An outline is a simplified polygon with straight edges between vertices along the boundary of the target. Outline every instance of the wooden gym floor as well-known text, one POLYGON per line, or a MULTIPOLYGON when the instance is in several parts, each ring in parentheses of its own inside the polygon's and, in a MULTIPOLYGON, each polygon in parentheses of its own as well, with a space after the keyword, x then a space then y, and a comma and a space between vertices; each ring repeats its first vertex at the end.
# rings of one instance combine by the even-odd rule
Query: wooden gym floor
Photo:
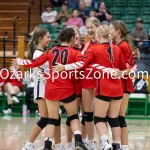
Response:
MULTIPOLYGON (((12 115, 14 116, 2 116, 1 114, 0 119, 0 150, 21 150, 22 147, 24 142, 26 142, 28 136, 34 124, 38 121, 38 117, 27 117, 23 118, 20 114, 20 116, 12 115)), ((127 121, 129 129, 129 144, 130 150, 150 150, 150 117, 136 116, 129 116, 131 117, 127 117, 127 121)), ((43 146, 44 134, 44 129, 38 138, 35 143, 35 148, 36 146, 37 150, 42 150, 43 146)), ((63 118, 62 121, 62 143, 66 144, 65 127, 65 118, 63 118)), ((98 137, 95 130, 95 139, 97 142, 98 145, 98 137)), ((111 134, 109 131, 109 136, 111 140, 111 134)))

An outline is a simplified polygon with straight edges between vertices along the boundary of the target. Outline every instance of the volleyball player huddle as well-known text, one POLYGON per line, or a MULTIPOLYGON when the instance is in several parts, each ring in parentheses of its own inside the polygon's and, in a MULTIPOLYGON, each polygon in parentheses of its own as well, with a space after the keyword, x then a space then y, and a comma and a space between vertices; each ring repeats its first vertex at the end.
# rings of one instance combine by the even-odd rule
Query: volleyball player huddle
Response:
POLYGON ((59 114, 60 102, 63 105, 67 112, 68 116, 66 123, 67 129, 66 137, 68 142, 66 148, 68 150, 74 149, 77 150, 96 150, 97 148, 94 139, 94 123, 99 137, 100 143, 99 150, 128 150, 128 128, 125 119, 125 115, 128 103, 129 96, 133 89, 132 81, 128 76, 129 73, 136 70, 136 66, 133 57, 132 52, 137 50, 131 45, 131 41, 127 39, 127 30, 125 24, 120 20, 112 22, 110 25, 101 25, 98 19, 93 17, 86 20, 87 31, 91 39, 92 40, 85 43, 80 43, 80 35, 78 29, 75 27, 67 27, 61 31, 56 41, 58 44, 54 46, 48 51, 44 51, 44 47, 46 47, 50 40, 50 35, 48 31, 44 29, 36 29, 32 38, 32 49, 31 56, 37 55, 36 59, 25 60, 18 58, 13 61, 14 64, 23 65, 28 68, 35 68, 43 70, 50 67, 49 75, 55 74, 55 71, 60 72, 66 70, 66 74, 76 69, 79 71, 84 71, 85 78, 91 70, 89 78, 80 79, 80 73, 77 74, 78 78, 73 77, 71 78, 63 78, 60 76, 54 81, 51 76, 45 82, 40 79, 36 79, 37 85, 35 89, 38 94, 34 95, 37 101, 41 117, 37 124, 35 125, 27 142, 21 150, 35 150, 33 143, 43 128, 46 127, 45 134, 44 150, 52 150, 52 140, 55 139, 55 149, 62 150, 64 149, 61 143, 61 132, 60 128, 61 120, 59 114), (101 73, 107 73, 107 75, 102 78, 96 79, 93 78, 95 71, 99 71, 101 73), (82 127, 80 132, 80 124, 78 116, 78 108, 80 105, 82 109, 82 119, 81 123, 82 127), (108 124, 110 125, 112 133, 112 146, 109 142, 108 135, 108 124), (72 140, 72 133, 74 136, 75 144, 73 149, 72 140), (125 79, 121 78, 123 70, 125 73, 125 79), (113 77, 110 75, 115 71, 113 77), (43 89, 45 86, 45 94, 43 89), (49 65, 42 65, 46 63, 49 65))

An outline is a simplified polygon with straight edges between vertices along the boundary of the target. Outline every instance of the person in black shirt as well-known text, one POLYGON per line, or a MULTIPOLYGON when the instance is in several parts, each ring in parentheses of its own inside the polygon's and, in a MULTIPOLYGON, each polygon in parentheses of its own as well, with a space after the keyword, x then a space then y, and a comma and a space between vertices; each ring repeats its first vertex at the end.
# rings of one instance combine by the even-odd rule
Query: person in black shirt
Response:
POLYGON ((49 4, 50 3, 55 7, 61 7, 63 3, 69 2, 66 0, 49 0, 49 4))
POLYGON ((96 10, 96 17, 100 20, 101 24, 108 24, 110 20, 111 21, 112 20, 112 16, 109 12, 109 11, 106 10, 106 7, 105 2, 101 1, 103 2, 100 2, 99 9, 96 10))

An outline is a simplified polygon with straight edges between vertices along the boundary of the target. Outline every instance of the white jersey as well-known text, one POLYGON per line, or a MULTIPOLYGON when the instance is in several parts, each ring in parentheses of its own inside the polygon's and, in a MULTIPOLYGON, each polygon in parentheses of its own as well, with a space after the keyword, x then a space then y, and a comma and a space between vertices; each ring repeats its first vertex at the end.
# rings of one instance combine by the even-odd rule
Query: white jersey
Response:
MULTIPOLYGON (((49 69, 49 65, 47 61, 46 63, 45 63, 42 65, 38 67, 34 68, 33 69, 34 77, 35 75, 34 82, 34 101, 37 102, 35 101, 39 98, 44 98, 45 92, 45 87, 46 81, 44 80, 43 79, 44 74, 42 73, 45 69, 49 69)), ((37 49, 33 54, 33 59, 35 59, 39 57, 43 54, 43 51, 39 49, 37 49)))

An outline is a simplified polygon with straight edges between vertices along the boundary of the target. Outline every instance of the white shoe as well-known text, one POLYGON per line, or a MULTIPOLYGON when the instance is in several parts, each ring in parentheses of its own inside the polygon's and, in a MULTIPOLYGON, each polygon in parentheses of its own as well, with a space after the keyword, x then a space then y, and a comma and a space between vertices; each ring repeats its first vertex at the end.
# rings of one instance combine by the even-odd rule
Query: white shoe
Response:
POLYGON ((56 144, 54 150, 65 150, 65 149, 64 145, 60 144, 56 144))
POLYGON ((66 145, 66 150, 73 150, 72 142, 68 142, 66 145))
POLYGON ((3 118, 3 120, 6 120, 11 121, 12 120, 12 116, 10 115, 5 115, 3 118))
POLYGON ((20 102, 18 98, 15 96, 14 96, 11 98, 14 103, 19 103, 20 102))
POLYGON ((88 141, 83 141, 84 144, 87 149, 89 150, 89 145, 88 141))
POLYGON ((7 115, 12 113, 12 109, 10 108, 6 109, 8 110, 3 110, 3 112, 6 116, 7 115))
POLYGON ((100 150, 112 150, 112 146, 109 144, 107 143, 104 145, 99 146, 101 147, 100 150))
POLYGON ((33 144, 28 144, 26 143, 22 149, 23 150, 36 150, 36 149, 33 144))
POLYGON ((121 146, 121 150, 129 150, 128 146, 121 146))
POLYGON ((94 141, 89 141, 88 144, 88 150, 96 150, 96 142, 94 141))

